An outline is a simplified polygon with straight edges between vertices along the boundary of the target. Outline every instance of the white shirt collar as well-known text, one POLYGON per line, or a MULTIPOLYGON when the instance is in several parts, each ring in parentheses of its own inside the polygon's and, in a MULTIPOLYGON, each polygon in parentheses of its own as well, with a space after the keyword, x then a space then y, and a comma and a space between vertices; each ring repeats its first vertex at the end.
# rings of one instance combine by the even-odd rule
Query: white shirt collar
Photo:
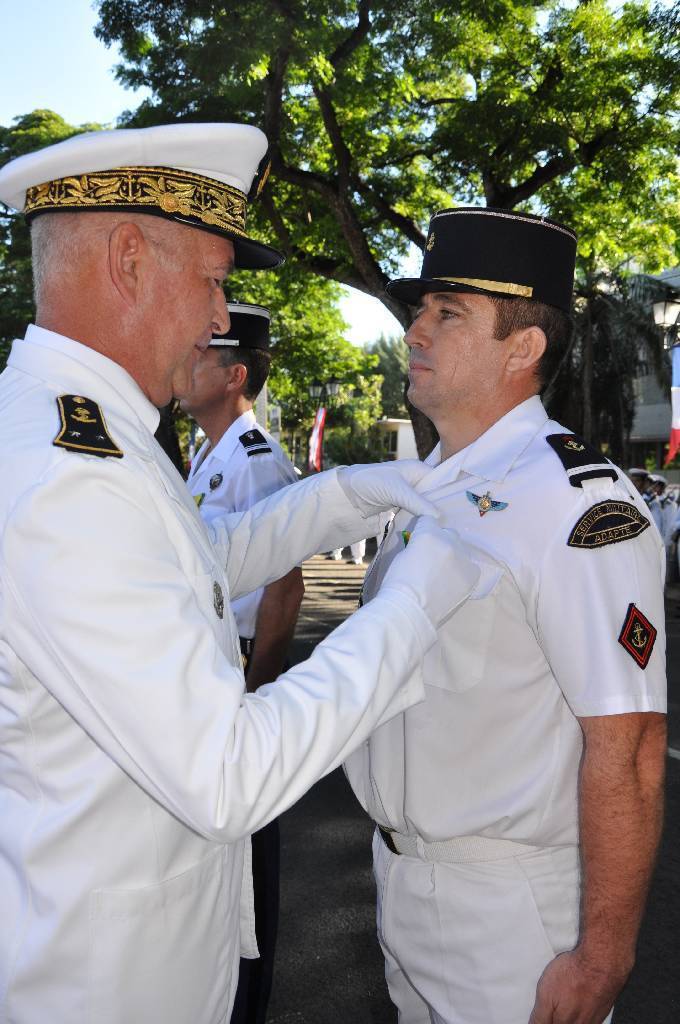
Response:
POLYGON ((238 445, 240 436, 257 425, 256 417, 252 409, 245 412, 234 421, 227 429, 213 450, 212 455, 224 462, 227 462, 238 445))
POLYGON ((516 406, 497 421, 475 441, 442 463, 440 459, 440 443, 435 448, 425 460, 428 465, 437 467, 427 479, 429 489, 435 475, 437 485, 443 477, 452 482, 461 472, 490 481, 501 482, 519 457, 546 422, 548 418, 539 396, 535 395, 516 406))
POLYGON ((59 390, 83 394, 99 404, 119 406, 123 401, 151 433, 155 433, 160 419, 159 411, 146 397, 137 383, 123 367, 104 355, 74 340, 35 325, 29 325, 24 339, 15 341, 7 364, 40 379, 59 390))

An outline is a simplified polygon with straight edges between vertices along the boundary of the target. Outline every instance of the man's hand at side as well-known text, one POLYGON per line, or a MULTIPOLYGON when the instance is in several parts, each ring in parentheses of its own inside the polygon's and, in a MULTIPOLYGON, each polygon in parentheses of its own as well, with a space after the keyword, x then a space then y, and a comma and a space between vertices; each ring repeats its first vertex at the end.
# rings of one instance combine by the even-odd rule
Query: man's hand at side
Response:
POLYGON ((562 954, 548 964, 538 984, 536 1001, 528 1024, 602 1024, 633 967, 637 937, 661 832, 666 741, 665 715, 649 712, 578 718, 585 738, 579 785, 579 814, 582 879, 580 938, 574 950, 562 954))

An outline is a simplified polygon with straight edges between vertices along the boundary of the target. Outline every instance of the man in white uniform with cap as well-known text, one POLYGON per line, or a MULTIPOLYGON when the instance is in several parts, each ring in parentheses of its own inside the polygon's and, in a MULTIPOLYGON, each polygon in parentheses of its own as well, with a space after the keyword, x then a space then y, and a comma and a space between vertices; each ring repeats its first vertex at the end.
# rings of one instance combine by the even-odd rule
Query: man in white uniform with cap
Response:
MULTIPOLYGON (((425 657, 426 701, 381 727, 346 764, 352 787, 377 824, 373 850, 378 892, 378 927, 389 988, 403 1024, 603 1024, 633 964, 636 939, 660 833, 665 755, 665 663, 662 543, 644 502, 618 468, 569 430, 548 419, 537 393, 554 372, 569 342, 575 235, 561 224, 505 210, 462 208, 440 212, 431 221, 421 278, 390 282, 389 293, 419 309, 405 340, 410 348, 409 397, 436 425, 441 442, 426 461, 433 469, 422 489, 492 575, 486 594, 440 629, 440 647, 425 657)), ((366 578, 363 599, 368 608, 409 540, 413 517, 398 513, 366 578)))
MULTIPOLYGON (((292 464, 278 442, 256 420, 253 406, 266 381, 271 367, 269 310, 250 303, 228 302, 230 330, 214 337, 194 367, 190 391, 181 397, 181 408, 192 415, 207 437, 194 458, 187 482, 206 523, 225 513, 247 511, 260 500, 298 480, 292 464)), ((295 567, 283 578, 231 602, 243 658, 247 689, 254 693, 260 685, 271 682, 283 671, 304 591, 301 568, 295 567)), ((279 827, 276 818, 252 836, 252 854, 256 934, 260 958, 241 960, 232 1024, 264 1024, 271 988, 279 909, 279 827)))
POLYGON ((279 578, 309 555, 377 530, 381 511, 398 505, 429 513, 433 506, 412 489, 429 471, 417 464, 348 468, 320 475, 206 527, 186 486, 153 437, 161 406, 186 391, 197 356, 230 325, 222 284, 234 265, 250 269, 278 265, 281 255, 246 235, 246 198, 267 145, 263 134, 249 125, 178 125, 83 135, 13 161, 0 170, 0 201, 23 211, 31 222, 37 322, 13 346, 0 389, 0 1018, 27 1024, 137 1024, 222 1024, 230 1018, 240 952, 255 957, 248 837, 343 760, 374 726, 423 698, 421 658, 436 641, 436 627, 470 597, 481 575, 454 535, 425 518, 416 529, 415 549, 397 562, 382 595, 319 645, 312 657, 254 695, 245 692, 237 630, 228 601, 279 578))

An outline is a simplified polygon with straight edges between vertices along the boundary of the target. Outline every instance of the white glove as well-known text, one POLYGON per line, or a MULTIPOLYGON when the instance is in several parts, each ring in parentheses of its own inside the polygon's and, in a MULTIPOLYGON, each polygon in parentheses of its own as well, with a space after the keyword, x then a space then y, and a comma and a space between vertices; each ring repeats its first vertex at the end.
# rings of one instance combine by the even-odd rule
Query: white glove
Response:
POLYGON ((443 624, 465 600, 473 594, 481 575, 480 567, 470 559, 457 532, 451 529, 439 527, 429 516, 417 521, 406 548, 395 557, 387 570, 380 589, 380 595, 395 590, 405 593, 423 609, 435 628, 443 624))
POLYGON ((439 514, 435 505, 414 491, 414 487, 431 472, 432 468, 417 460, 399 460, 392 462, 342 467, 337 472, 337 479, 351 503, 365 518, 392 509, 405 509, 415 515, 433 516, 436 520, 439 514))

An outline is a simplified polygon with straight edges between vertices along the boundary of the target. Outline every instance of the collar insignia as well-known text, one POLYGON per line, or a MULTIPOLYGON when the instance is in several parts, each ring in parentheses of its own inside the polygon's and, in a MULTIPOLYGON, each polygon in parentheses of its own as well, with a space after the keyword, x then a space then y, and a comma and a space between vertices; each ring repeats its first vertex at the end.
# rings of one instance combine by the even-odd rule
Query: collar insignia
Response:
POLYGON ((470 491, 466 491, 466 495, 469 501, 475 505, 478 509, 480 517, 484 516, 488 511, 500 511, 508 507, 508 503, 492 499, 489 491, 480 496, 470 491))

